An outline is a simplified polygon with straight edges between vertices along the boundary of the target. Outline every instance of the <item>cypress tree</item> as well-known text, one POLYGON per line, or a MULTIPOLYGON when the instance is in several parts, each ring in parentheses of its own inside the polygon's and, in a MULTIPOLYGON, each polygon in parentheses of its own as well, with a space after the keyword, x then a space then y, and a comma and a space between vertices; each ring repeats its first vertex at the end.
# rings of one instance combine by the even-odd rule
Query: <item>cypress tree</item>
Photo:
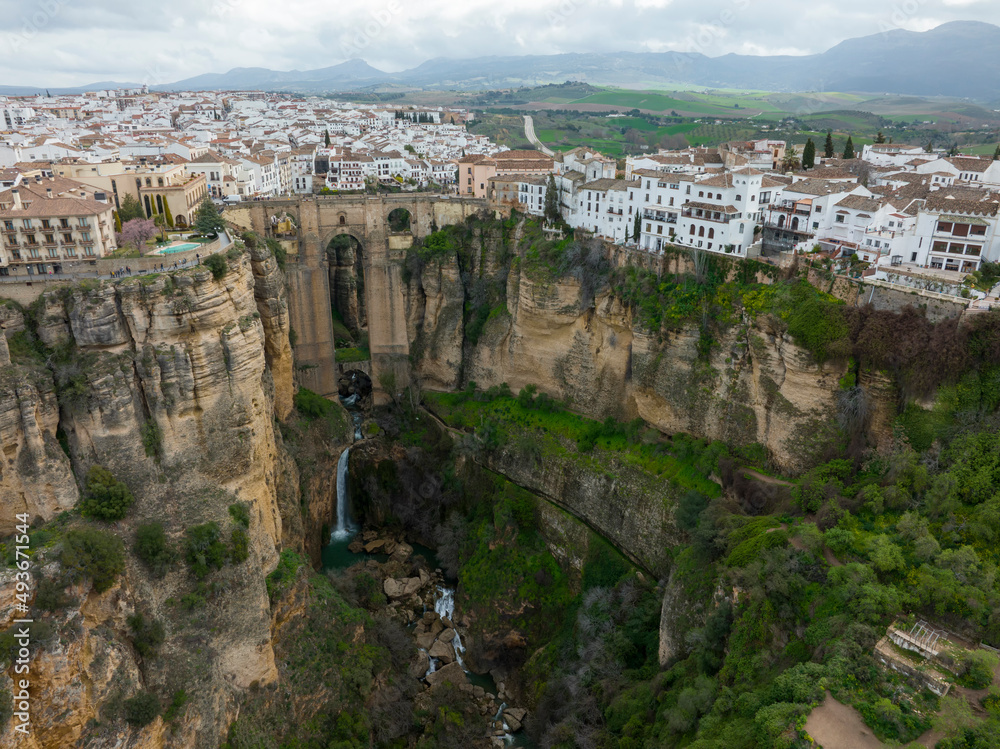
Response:
POLYGON ((883 144, 887 141, 884 135, 880 130, 874 139, 874 143, 879 144, 883 144))
POLYGON ((1000 160, 1000 144, 998 144, 994 152, 993 159, 994 160, 1000 160))
MULTIPOLYGON (((117 233, 121 233, 122 229, 122 224, 121 219, 117 211, 113 211, 113 215, 115 231, 117 233)), ((1000 146, 997 147, 1000 149, 1000 146)))
POLYGON ((832 131, 828 131, 827 137, 826 137, 824 153, 825 158, 833 158, 835 153, 834 148, 834 144, 832 135, 832 131))
POLYGON ((167 227, 174 227, 174 222, 173 217, 170 209, 168 200, 165 198, 163 203, 164 211, 163 216, 164 214, 165 223, 167 227))
POLYGON ((331 143, 330 135, 328 129, 327 131, 326 129, 324 139, 325 145, 328 149, 330 147, 331 143))
POLYGON ((856 156, 853 144, 852 138, 853 137, 849 136, 846 143, 842 158, 846 160, 854 159, 856 156))
POLYGON ((635 216, 634 226, 633 231, 633 235, 634 241, 638 244, 640 240, 641 234, 641 218, 640 214, 637 209, 635 216))
POLYGON ((544 204, 544 217, 547 222, 554 224, 558 222, 560 217, 559 202, 554 176, 550 174, 548 178, 547 186, 544 204))
POLYGON ((803 169, 812 169, 815 165, 815 157, 816 149, 815 144, 810 137, 806 143, 803 151, 802 164, 803 169))

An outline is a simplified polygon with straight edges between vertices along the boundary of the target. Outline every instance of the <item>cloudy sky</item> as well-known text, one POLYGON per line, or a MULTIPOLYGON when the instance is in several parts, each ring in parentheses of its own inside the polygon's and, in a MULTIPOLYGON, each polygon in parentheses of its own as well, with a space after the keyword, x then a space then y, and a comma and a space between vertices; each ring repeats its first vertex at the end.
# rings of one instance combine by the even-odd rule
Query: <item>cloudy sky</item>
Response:
POLYGON ((167 83, 203 73, 258 66, 281 70, 327 67, 356 56, 389 73, 405 69, 434 57, 465 57, 589 51, 695 51, 714 56, 731 52, 747 54, 804 54, 822 51, 844 39, 899 28, 922 31, 952 20, 980 20, 1000 25, 1000 4, 995 0, 763 0, 372 0, 336 3, 325 0, 177 0, 142 2, 127 0, 0 0, 0 85, 76 86, 104 80, 167 83))

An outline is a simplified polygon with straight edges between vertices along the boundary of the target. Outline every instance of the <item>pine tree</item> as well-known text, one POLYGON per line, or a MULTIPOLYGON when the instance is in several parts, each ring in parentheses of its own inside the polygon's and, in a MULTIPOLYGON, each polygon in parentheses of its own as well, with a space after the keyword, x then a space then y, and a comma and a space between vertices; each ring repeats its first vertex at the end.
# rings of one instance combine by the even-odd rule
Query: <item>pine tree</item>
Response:
POLYGON ((200 233, 204 235, 211 235, 216 234, 226 226, 215 205, 210 198, 206 197, 202 201, 197 210, 193 224, 194 228, 200 233))
POLYGON ((883 144, 887 141, 884 135, 880 130, 876 136, 874 140, 874 144, 883 144))
POLYGON ((828 131, 825 143, 824 154, 825 158, 833 158, 835 154, 834 145, 832 134, 832 131, 828 131))
POLYGON ((126 194, 121 201, 119 216, 121 223, 124 224, 133 219, 138 218, 146 218, 145 212, 140 202, 135 197, 130 194, 126 194))
POLYGON ((812 169, 815 165, 815 157, 816 149, 815 144, 810 137, 806 143, 803 151, 802 164, 803 169, 812 169))
POLYGON ((848 135, 847 143, 846 143, 842 158, 846 160, 851 160, 857 157, 856 156, 853 144, 852 137, 848 135))
POLYGON ((551 173, 548 178, 544 206, 544 217, 547 222, 551 224, 557 223, 560 218, 558 191, 555 182, 554 177, 551 173))
POLYGON ((924 149, 926 153, 931 153, 933 150, 933 141, 927 141, 929 142, 925 145, 924 149))

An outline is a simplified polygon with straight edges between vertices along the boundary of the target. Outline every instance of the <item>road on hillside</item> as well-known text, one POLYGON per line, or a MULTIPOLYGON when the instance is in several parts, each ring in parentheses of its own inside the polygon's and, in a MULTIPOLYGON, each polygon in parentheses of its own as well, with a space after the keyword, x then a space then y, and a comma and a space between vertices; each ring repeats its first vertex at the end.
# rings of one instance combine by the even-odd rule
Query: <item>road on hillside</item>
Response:
POLYGON ((540 151, 549 156, 554 156, 554 152, 543 144, 536 136, 534 131, 533 118, 529 115, 524 115, 524 129, 527 139, 533 144, 537 146, 540 151))

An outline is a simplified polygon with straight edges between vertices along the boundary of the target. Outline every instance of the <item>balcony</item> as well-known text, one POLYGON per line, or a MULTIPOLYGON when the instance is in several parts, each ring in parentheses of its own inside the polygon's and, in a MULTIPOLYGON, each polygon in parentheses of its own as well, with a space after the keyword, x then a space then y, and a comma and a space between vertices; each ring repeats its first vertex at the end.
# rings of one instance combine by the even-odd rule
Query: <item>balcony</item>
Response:
POLYGON ((642 215, 642 219, 667 223, 670 224, 677 224, 677 214, 665 212, 645 210, 642 215))
POLYGON ((717 211, 708 211, 700 209, 684 209, 681 214, 686 218, 690 218, 701 221, 706 221, 725 224, 729 223, 732 219, 729 214, 717 211))
POLYGON ((789 214, 809 217, 812 213, 811 204, 806 204, 789 201, 782 201, 777 203, 773 203, 768 206, 768 210, 789 214))

